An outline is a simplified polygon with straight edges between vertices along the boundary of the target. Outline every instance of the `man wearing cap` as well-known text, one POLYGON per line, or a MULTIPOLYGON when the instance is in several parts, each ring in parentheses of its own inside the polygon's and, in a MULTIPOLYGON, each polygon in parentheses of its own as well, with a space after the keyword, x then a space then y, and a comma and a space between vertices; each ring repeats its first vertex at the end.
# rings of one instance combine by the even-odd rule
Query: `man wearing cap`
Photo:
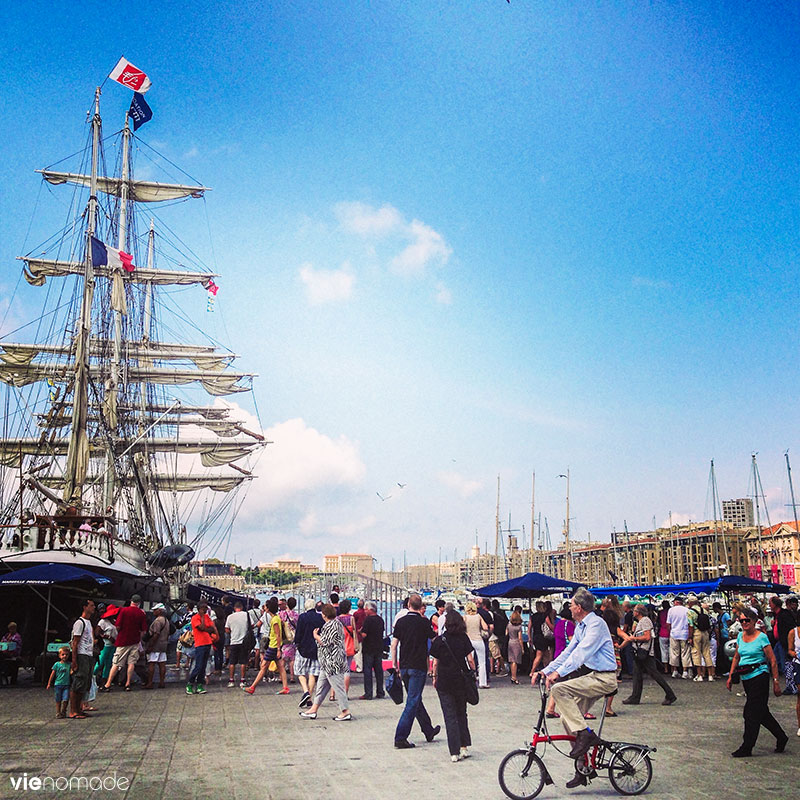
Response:
POLYGON ((317 645, 313 635, 314 630, 320 630, 324 623, 323 617, 316 609, 316 602, 310 598, 305 601, 305 612, 298 617, 295 635, 295 644, 297 648, 294 665, 294 671, 304 691, 299 704, 300 708, 311 707, 317 679, 320 673, 317 645))
POLYGON ((149 636, 145 649, 147 654, 148 670, 148 679, 144 689, 153 689, 153 682, 156 664, 159 668, 159 688, 165 688, 166 662, 167 658, 166 653, 170 631, 170 626, 165 613, 167 607, 160 603, 153 606, 151 610, 155 616, 149 628, 149 636))
POLYGON ((143 634, 147 631, 148 627, 146 616, 140 607, 142 601, 138 593, 131 596, 130 605, 119 610, 115 622, 118 632, 115 643, 116 647, 109 676, 104 686, 100 687, 100 691, 108 692, 116 675, 123 667, 127 667, 125 690, 131 692, 131 683, 139 656, 139 647, 143 634))
POLYGON ((682 677, 686 679, 691 679, 690 669, 692 665, 691 656, 691 650, 689 642, 689 625, 688 612, 682 597, 676 597, 673 605, 668 612, 666 621, 669 628, 670 646, 670 663, 673 667, 672 678, 682 677), (680 669, 684 670, 682 675, 680 669))
POLYGON ((101 618, 98 624, 98 628, 103 644, 103 648, 99 656, 94 672, 98 684, 102 686, 108 678, 115 649, 115 642, 118 632, 112 620, 118 615, 120 609, 115 604, 110 604, 101 612, 101 618))

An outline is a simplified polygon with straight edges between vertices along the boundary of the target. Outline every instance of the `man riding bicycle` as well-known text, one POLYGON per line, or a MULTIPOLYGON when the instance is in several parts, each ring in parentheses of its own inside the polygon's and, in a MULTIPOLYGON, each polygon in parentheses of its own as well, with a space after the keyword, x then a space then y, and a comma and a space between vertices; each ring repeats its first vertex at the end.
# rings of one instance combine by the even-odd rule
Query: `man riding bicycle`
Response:
MULTIPOLYGON (((563 724, 568 734, 577 736, 569 755, 572 759, 579 759, 601 740, 587 725, 584 716, 596 700, 614 692, 617 688, 616 665, 613 642, 607 625, 603 618, 593 613, 595 606, 595 598, 587 589, 579 588, 572 597, 570 606, 575 627, 574 636, 564 651, 542 671, 531 673, 531 684, 535 684, 540 674, 546 676, 546 687, 550 690, 563 724)), ((567 789, 586 784, 586 777, 576 771, 575 777, 566 784, 567 789)))

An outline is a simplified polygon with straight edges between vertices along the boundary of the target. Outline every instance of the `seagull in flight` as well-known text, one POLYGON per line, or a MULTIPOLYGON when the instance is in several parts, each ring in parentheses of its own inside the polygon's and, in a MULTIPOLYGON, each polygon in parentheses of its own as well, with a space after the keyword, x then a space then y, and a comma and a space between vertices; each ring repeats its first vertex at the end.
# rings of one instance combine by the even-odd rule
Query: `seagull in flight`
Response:
POLYGON ((376 492, 377 495, 381 500, 382 501, 386 502, 385 501, 391 498, 391 495, 384 496, 382 495, 378 492, 376 492))
POLYGON ((400 487, 402 489, 406 487, 407 485, 407 483, 399 483, 398 481, 397 486, 400 487))

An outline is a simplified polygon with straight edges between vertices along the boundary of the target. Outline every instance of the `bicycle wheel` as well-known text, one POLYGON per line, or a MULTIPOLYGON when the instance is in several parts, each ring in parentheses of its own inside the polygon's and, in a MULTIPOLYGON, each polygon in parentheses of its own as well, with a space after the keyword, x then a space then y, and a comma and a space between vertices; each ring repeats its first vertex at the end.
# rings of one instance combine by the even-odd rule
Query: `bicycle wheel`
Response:
POLYGON ((638 795, 646 790, 652 780, 652 764, 646 750, 634 745, 620 747, 615 753, 609 765, 608 770, 610 782, 618 793, 625 795, 638 795))
POLYGON ((530 750, 518 749, 507 754, 502 761, 498 769, 498 779, 501 788, 506 795, 513 800, 531 800, 537 796, 545 784, 545 769, 541 759, 530 750))

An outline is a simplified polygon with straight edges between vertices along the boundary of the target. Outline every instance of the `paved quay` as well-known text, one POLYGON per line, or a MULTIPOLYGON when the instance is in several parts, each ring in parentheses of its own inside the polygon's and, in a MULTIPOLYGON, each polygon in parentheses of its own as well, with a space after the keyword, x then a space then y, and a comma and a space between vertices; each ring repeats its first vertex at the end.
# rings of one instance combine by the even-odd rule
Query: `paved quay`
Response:
MULTIPOLYGON (((52 693, 34 685, 0 689, 0 798, 46 796, 182 800, 186 798, 229 798, 237 800, 296 800, 442 797, 503 799, 497 780, 497 767, 504 754, 522 744, 532 726, 539 693, 523 682, 518 687, 501 678, 481 694, 480 706, 469 709, 474 756, 455 765, 449 761, 444 731, 429 745, 416 727, 411 738, 418 747, 402 751, 393 749, 393 730, 402 708, 389 700, 352 701, 353 722, 333 723, 337 705, 327 702, 316 721, 298 718, 299 687, 293 685, 290 696, 275 696, 276 684, 262 684, 254 697, 213 683, 205 696, 186 696, 182 683, 169 683, 165 690, 122 692, 97 696, 98 713, 86 721, 55 720, 52 693), (60 791, 13 788, 25 772, 30 777, 118 776, 130 782, 115 790, 60 791)), ((727 692, 722 681, 701 684, 675 680, 679 702, 670 708, 659 705, 663 695, 646 683, 642 706, 628 708, 620 703, 630 685, 623 681, 616 703, 619 718, 606 720, 605 737, 656 745, 653 782, 645 796, 654 800, 693 800, 699 798, 786 800, 800 796, 800 737, 795 736, 794 697, 771 698, 771 707, 791 739, 785 754, 773 754, 774 740, 762 731, 754 758, 735 760, 728 755, 741 743, 743 698, 727 692)), ((549 750, 544 759, 557 783, 542 790, 540 798, 601 798, 618 796, 606 779, 569 792, 563 785, 571 776, 571 761, 549 750)), ((424 697, 435 724, 442 721, 436 692, 428 685, 424 697)), ((354 676, 350 696, 361 694, 361 676, 354 676)))

